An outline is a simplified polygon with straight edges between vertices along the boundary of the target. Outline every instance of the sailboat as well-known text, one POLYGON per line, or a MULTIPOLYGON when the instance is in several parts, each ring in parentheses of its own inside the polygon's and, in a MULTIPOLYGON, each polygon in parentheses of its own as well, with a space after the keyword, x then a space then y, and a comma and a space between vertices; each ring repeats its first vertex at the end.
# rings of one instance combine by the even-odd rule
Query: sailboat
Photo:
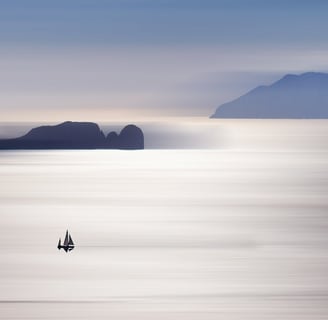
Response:
POLYGON ((69 233, 67 229, 65 237, 63 244, 61 244, 61 238, 59 238, 59 241, 57 246, 58 250, 63 249, 67 252, 73 250, 75 246, 70 234, 69 233))

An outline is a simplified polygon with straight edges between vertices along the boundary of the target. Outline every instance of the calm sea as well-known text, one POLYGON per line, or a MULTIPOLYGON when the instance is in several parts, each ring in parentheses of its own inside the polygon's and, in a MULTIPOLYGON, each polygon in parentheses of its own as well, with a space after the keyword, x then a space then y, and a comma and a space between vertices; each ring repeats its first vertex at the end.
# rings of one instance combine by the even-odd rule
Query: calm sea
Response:
POLYGON ((273 121, 263 122, 223 122, 218 132, 222 133, 221 147, 209 149, 122 151, 0 151, 0 319, 143 319, 202 320, 327 319, 328 315, 328 121, 273 121), (59 237, 63 238, 68 228, 77 247, 70 254, 56 248, 59 237))

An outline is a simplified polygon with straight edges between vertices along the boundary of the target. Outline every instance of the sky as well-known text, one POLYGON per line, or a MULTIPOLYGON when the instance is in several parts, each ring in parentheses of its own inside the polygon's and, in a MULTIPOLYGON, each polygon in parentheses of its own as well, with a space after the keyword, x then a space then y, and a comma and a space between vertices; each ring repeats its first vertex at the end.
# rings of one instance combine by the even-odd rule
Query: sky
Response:
POLYGON ((93 121, 115 121, 169 117, 209 117, 220 104, 239 96, 258 85, 272 83, 287 73, 299 73, 311 71, 328 72, 328 0, 274 0, 77 0, 11 0, 0 2, 0 121, 62 121, 66 120, 93 121))

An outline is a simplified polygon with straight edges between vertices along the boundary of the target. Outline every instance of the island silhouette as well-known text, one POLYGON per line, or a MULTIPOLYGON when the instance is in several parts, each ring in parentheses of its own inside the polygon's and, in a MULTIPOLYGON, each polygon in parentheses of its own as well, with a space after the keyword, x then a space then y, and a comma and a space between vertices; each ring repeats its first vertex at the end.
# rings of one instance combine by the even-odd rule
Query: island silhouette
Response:
POLYGON ((308 72, 299 75, 289 74, 286 75, 278 81, 268 86, 259 86, 238 98, 234 100, 221 105, 210 118, 231 118, 276 119, 328 119, 328 73, 308 72))
POLYGON ((142 130, 138 127, 132 124, 130 124, 124 127, 118 135, 116 132, 111 132, 106 136, 104 134, 96 123, 88 122, 77 122, 67 121, 57 125, 50 125, 37 127, 32 129, 25 135, 17 138, 0 140, 0 149, 114 149, 131 150, 144 149, 144 136, 142 130))

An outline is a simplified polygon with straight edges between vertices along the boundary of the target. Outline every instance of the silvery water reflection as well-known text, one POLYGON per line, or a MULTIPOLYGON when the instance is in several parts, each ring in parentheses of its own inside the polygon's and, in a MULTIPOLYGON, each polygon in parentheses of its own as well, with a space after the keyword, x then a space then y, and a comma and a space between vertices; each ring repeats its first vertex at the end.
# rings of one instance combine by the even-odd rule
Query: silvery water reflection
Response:
POLYGON ((0 260, 0 319, 22 319, 33 318, 54 319, 178 319, 322 319, 327 317, 328 274, 327 227, 328 154, 326 149, 295 148, 292 144, 290 148, 200 150, 149 150, 132 152, 112 151, 39 151, 1 152, 0 161, 0 260), (56 249, 58 238, 69 228, 78 247, 69 254, 56 249))

